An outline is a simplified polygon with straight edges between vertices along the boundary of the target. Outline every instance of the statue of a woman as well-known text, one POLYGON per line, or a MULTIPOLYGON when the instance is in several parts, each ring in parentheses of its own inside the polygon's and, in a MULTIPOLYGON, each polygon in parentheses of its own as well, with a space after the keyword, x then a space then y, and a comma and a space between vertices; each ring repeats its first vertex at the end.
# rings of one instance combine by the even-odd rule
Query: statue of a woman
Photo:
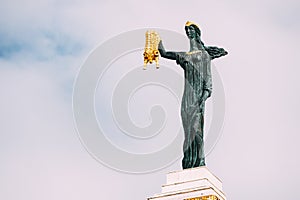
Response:
POLYGON ((184 71, 185 82, 184 87, 184 92, 181 105, 181 115, 185 136, 183 148, 184 156, 182 163, 183 169, 205 166, 204 142, 203 141, 204 116, 205 100, 211 96, 212 88, 211 65, 211 60, 228 54, 223 48, 213 47, 206 47, 201 40, 201 32, 198 26, 194 23, 188 21, 185 26, 186 34, 190 41, 190 52, 175 52, 165 51, 161 40, 158 47, 161 56, 168 59, 176 60, 176 63, 180 65, 184 71))

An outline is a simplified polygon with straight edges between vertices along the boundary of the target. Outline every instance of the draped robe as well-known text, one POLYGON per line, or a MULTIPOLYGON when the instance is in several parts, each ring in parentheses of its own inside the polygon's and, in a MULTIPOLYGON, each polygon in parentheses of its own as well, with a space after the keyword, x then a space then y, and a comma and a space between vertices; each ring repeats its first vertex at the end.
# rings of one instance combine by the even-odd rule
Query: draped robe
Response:
POLYGON ((192 168, 194 167, 205 166, 204 139, 204 118, 205 100, 202 96, 205 90, 208 92, 208 98, 211 94, 212 90, 211 62, 211 58, 205 49, 202 49, 197 51, 191 52, 175 52, 176 62, 183 68, 184 72, 185 81, 184 86, 184 93, 182 98, 181 109, 181 117, 185 135, 183 148, 184 156, 182 162, 183 169, 192 168))

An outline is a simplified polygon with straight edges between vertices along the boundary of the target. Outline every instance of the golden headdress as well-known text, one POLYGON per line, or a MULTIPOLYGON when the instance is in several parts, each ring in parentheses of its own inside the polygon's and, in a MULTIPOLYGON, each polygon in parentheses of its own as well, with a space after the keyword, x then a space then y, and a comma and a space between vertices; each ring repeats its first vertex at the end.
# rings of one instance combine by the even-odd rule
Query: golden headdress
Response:
POLYGON ((194 25, 195 26, 199 29, 200 29, 198 25, 196 23, 189 21, 187 21, 185 25, 186 26, 194 25))

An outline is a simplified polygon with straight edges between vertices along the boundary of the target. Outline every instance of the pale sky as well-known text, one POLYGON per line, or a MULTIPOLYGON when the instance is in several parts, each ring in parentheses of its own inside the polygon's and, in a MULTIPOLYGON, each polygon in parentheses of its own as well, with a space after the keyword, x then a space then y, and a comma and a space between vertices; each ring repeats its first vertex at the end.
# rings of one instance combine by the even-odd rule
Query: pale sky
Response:
MULTIPOLYGON (((184 34, 184 25, 187 20, 195 21, 201 28, 203 41, 208 45, 224 47, 230 55, 212 61, 221 78, 225 95, 225 121, 219 141, 207 159, 207 167, 222 180, 224 191, 228 199, 234 200, 298 198, 297 190, 300 183, 299 141, 300 85, 298 79, 300 62, 298 57, 300 41, 300 2, 295 0, 277 1, 210 1, 152 1, 148 3, 143 1, 77 1, 64 0, 24 1, 9 0, 0 2, 0 123, 0 199, 11 200, 61 200, 66 199, 79 200, 120 199, 141 200, 160 192, 160 187, 166 182, 166 173, 181 169, 180 160, 165 168, 149 173, 137 174, 121 172, 110 168, 93 158, 83 146, 76 131, 72 108, 72 93, 75 80, 80 68, 94 50, 106 41, 120 34, 143 28, 164 29, 184 34)), ((158 144, 132 143, 124 139, 126 135, 108 134, 118 147, 133 151, 140 147, 141 152, 146 152, 158 144)), ((135 107, 132 102, 128 108, 137 116, 132 116, 135 122, 142 126, 148 123, 138 116, 147 117, 148 111, 135 107)), ((146 107, 151 104, 151 95, 146 97, 137 92, 133 102, 146 107)), ((173 99, 168 100, 163 91, 159 89, 156 100, 166 101, 175 108, 179 102, 173 99)), ((170 38, 162 38, 167 49, 172 49, 174 45, 170 38)), ((100 112, 98 120, 109 118, 109 114, 100 112)), ((119 65, 127 66, 129 61, 119 60, 119 65)), ((137 55, 131 54, 129 59, 142 59, 137 55)), ((171 115, 178 120, 175 112, 171 110, 171 115)), ((104 100, 110 93, 102 93, 104 100)), ((117 75, 111 75, 111 79, 117 79, 117 75)), ((166 137, 158 135, 164 142, 166 137)), ((109 89, 105 87, 100 92, 109 89)), ((146 88, 148 93, 152 88, 146 88)))

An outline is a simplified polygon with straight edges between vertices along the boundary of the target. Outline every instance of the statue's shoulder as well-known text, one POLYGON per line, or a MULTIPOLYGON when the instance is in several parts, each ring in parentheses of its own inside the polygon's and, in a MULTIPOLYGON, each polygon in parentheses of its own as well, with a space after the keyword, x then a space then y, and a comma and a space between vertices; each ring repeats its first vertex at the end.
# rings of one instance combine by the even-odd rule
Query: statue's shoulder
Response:
POLYGON ((177 55, 184 55, 188 52, 176 52, 177 55))
POLYGON ((187 56, 186 52, 176 52, 175 55, 176 59, 176 63, 180 65, 184 68, 185 64, 184 62, 187 60, 187 56))
POLYGON ((188 52, 175 52, 176 58, 176 60, 184 58, 187 54, 186 53, 188 52))

